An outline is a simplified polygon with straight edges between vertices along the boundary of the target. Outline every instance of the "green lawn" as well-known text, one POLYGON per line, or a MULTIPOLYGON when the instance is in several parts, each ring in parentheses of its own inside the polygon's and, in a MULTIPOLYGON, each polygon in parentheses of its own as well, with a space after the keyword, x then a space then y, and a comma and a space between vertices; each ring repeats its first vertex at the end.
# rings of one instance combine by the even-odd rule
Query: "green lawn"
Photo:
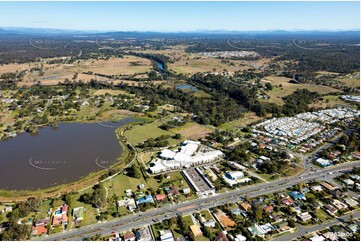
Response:
POLYGON ((97 213, 95 208, 92 207, 92 205, 83 203, 83 202, 78 201, 81 195, 90 191, 92 191, 92 189, 89 189, 71 196, 71 206, 70 208, 71 210, 76 207, 84 207, 85 211, 84 212, 84 220, 79 223, 78 225, 83 226, 96 223, 97 221, 96 217, 97 213))
POLYGON ((203 210, 202 212, 201 210, 201 215, 208 221, 209 220, 214 218, 212 216, 208 210, 203 210))
POLYGON ((123 197, 125 196, 125 191, 128 189, 132 189, 133 191, 134 192, 138 190, 138 185, 143 184, 147 185, 146 181, 142 178, 136 178, 132 177, 122 174, 112 177, 112 181, 108 180, 103 183, 104 186, 108 188, 109 196, 107 197, 111 197, 114 193, 118 196, 123 197))
POLYGON ((189 226, 193 225, 193 221, 192 220, 191 215, 185 215, 187 216, 183 216, 183 220, 187 226, 189 226))
POLYGON ((38 211, 35 217, 35 220, 47 218, 45 217, 49 217, 49 214, 48 216, 47 211, 52 207, 50 206, 51 200, 44 200, 41 205, 37 208, 38 211))
POLYGON ((210 239, 202 235, 198 236, 196 236, 195 239, 195 241, 210 241, 210 239))
POLYGON ((327 220, 329 220, 333 218, 324 211, 325 210, 319 209, 315 212, 315 214, 320 221, 323 222, 327 220))
POLYGON ((133 126, 131 130, 127 130, 124 134, 127 140, 131 142, 133 144, 138 144, 150 138, 156 138, 162 135, 168 135, 172 136, 175 134, 173 133, 159 128, 157 127, 163 124, 159 119, 158 121, 151 123, 150 123, 143 125, 139 125, 133 126))

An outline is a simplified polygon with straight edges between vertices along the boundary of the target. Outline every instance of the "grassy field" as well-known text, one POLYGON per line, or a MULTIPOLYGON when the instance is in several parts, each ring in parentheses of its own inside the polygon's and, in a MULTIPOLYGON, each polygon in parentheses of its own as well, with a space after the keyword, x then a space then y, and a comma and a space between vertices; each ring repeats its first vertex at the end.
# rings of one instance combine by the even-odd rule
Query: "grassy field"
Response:
POLYGON ((194 122, 190 122, 183 126, 171 129, 173 133, 179 133, 186 139, 195 139, 204 138, 208 133, 212 132, 212 130, 206 126, 204 126, 194 122))
POLYGON ((262 82, 267 83, 265 82, 270 82, 273 86, 272 90, 267 92, 267 95, 270 96, 270 99, 264 101, 271 102, 273 102, 277 104, 281 105, 285 104, 281 98, 291 94, 298 89, 308 89, 308 90, 313 92, 317 92, 321 94, 326 94, 332 92, 340 92, 340 91, 334 88, 326 86, 311 84, 297 84, 289 83, 290 78, 272 76, 268 76, 263 79, 262 82), (283 85, 280 88, 279 85, 283 85))
POLYGON ((325 97, 324 95, 322 102, 321 100, 317 100, 317 101, 309 105, 310 107, 323 108, 332 108, 338 105, 346 106, 351 107, 357 107, 357 105, 353 103, 349 103, 344 101, 340 99, 338 95, 326 95, 325 97))
POLYGON ((92 92, 92 95, 97 96, 108 94, 112 95, 112 96, 121 94, 125 95, 124 94, 131 96, 134 96, 134 94, 131 94, 125 91, 121 90, 105 89, 101 89, 97 90, 93 90, 92 92))
POLYGON ((149 71, 152 69, 151 60, 134 56, 124 56, 124 58, 111 58, 108 60, 98 60, 86 61, 81 67, 87 69, 85 70, 91 71, 97 73, 109 75, 131 75, 137 73, 141 73, 149 71))
POLYGON ((155 122, 142 125, 137 125, 132 127, 132 129, 126 131, 124 134, 127 140, 131 142, 133 144, 138 144, 150 138, 156 138, 162 135, 169 135, 173 136, 175 134, 172 132, 163 130, 158 127, 162 124, 164 124, 159 120, 155 122))
POLYGON ((79 61, 75 63, 66 65, 62 64, 47 64, 41 63, 17 64, 12 64, 0 66, 0 74, 7 72, 13 72, 26 69, 30 70, 33 67, 42 67, 43 73, 42 75, 36 72, 29 72, 25 75, 24 80, 17 85, 31 85, 35 82, 40 81, 44 85, 54 85, 61 81, 63 82, 66 79, 73 80, 75 72, 79 74, 75 80, 81 80, 87 83, 90 79, 105 80, 109 78, 96 76, 93 74, 85 74, 81 73, 90 71, 94 73, 109 75, 130 75, 149 72, 152 68, 151 60, 129 55, 125 55, 124 58, 117 58, 113 57, 108 60, 98 59, 100 60, 92 59, 79 61))
POLYGON ((199 72, 205 72, 218 73, 222 72, 226 70, 231 74, 237 71, 241 71, 249 69, 251 67, 241 66, 242 62, 240 61, 231 61, 235 66, 223 63, 222 63, 220 59, 209 58, 205 57, 192 57, 194 58, 184 59, 168 65, 168 69, 173 71, 177 73, 186 74, 193 74, 199 72))
POLYGON ((360 87, 360 73, 358 72, 359 73, 350 74, 343 77, 336 78, 336 80, 341 82, 345 84, 346 86, 353 87, 360 87))
POLYGON ((260 117, 255 114, 256 113, 250 112, 248 112, 243 115, 245 116, 239 119, 229 122, 225 123, 219 126, 220 129, 224 130, 235 129, 239 130, 239 127, 243 127, 248 125, 250 124, 266 118, 267 117, 260 117))
MULTIPOLYGON (((138 190, 138 185, 143 184, 147 185, 147 184, 143 177, 141 178, 136 178, 128 176, 128 175, 121 174, 114 177, 110 180, 104 181, 103 185, 108 188, 109 193, 108 197, 112 197, 114 193, 115 194, 120 197, 124 197, 125 195, 125 191, 128 189, 132 189, 133 191, 134 192, 138 190)), ((150 186, 146 186, 146 188, 148 187, 150 186)))

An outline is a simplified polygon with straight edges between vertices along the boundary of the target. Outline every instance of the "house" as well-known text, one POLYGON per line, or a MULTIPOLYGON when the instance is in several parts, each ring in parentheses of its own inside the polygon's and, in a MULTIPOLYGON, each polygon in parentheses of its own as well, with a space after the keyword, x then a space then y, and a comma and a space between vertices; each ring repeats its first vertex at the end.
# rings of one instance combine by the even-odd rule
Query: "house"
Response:
POLYGON ((322 187, 319 185, 314 185, 316 186, 312 186, 311 189, 312 191, 316 191, 319 192, 323 191, 322 187))
POLYGON ((212 218, 211 220, 209 220, 203 223, 203 226, 206 227, 215 227, 215 222, 212 218))
POLYGON ((291 211, 296 212, 297 215, 301 214, 302 212, 301 208, 298 206, 294 206, 296 207, 291 207, 291 211))
POLYGON ((183 194, 189 194, 191 190, 189 189, 191 188, 183 188, 182 190, 183 194))
POLYGON ((76 207, 78 208, 74 208, 73 211, 73 216, 76 221, 82 221, 84 218, 84 207, 76 207))
POLYGON ((304 199, 305 199, 305 195, 302 193, 297 191, 293 191, 288 194, 295 200, 304 199))
POLYGON ((334 207, 331 205, 328 204, 324 205, 324 209, 327 210, 325 211, 331 215, 334 215, 338 210, 334 207))
POLYGON ((67 214, 69 207, 68 205, 64 204, 61 209, 61 213, 63 214, 67 214))
POLYGON ((272 212, 274 208, 272 208, 274 207, 270 205, 265 207, 264 208, 263 210, 267 213, 272 212))
POLYGON ((155 197, 156 201, 161 201, 165 199, 167 197, 163 194, 157 194, 155 197))
POLYGON ((348 197, 344 199, 344 201, 348 206, 353 207, 357 206, 358 204, 356 201, 349 197, 348 197))
POLYGON ((333 162, 327 159, 319 158, 314 161, 321 166, 324 167, 325 167, 333 165, 333 162))
POLYGON ((253 226, 247 228, 250 233, 251 233, 253 237, 258 236, 263 236, 265 234, 265 230, 264 232, 263 230, 258 224, 254 224, 253 226))
POLYGON ((133 193, 131 189, 128 189, 124 192, 126 192, 126 196, 128 197, 132 197, 133 193))
POLYGON ((286 205, 289 206, 293 205, 294 202, 289 198, 285 198, 287 199, 283 199, 281 202, 286 205))
POLYGON ((202 230, 201 232, 200 226, 199 224, 195 224, 190 226, 189 226, 191 230, 195 237, 198 236, 199 236, 203 235, 202 230))
POLYGON ((283 232, 287 231, 291 229, 288 225, 288 222, 283 222, 279 224, 278 227, 279 232, 283 232))
POLYGON ((327 190, 331 191, 335 189, 336 188, 326 182, 322 182, 321 185, 323 187, 327 190))
POLYGON ((179 194, 179 193, 178 189, 174 186, 170 186, 172 187, 165 188, 165 191, 168 197, 175 196, 179 194))
POLYGON ((335 189, 330 192, 334 197, 338 198, 339 197, 343 197, 344 195, 344 193, 339 189, 335 189))
POLYGON ((251 209, 251 205, 250 204, 246 202, 243 202, 239 205, 246 211, 247 211, 251 209))
POLYGON ((312 219, 312 216, 307 212, 303 212, 305 213, 302 213, 298 215, 297 216, 298 219, 303 222, 307 222, 308 220, 312 219))
POLYGON ((239 208, 235 208, 231 210, 231 212, 233 215, 240 216, 241 214, 241 210, 239 208))
POLYGON ((136 204, 134 199, 129 197, 125 197, 125 199, 117 201, 118 205, 118 207, 125 207, 130 210, 134 210, 136 208, 136 204))
POLYGON ((230 228, 236 225, 236 222, 229 216, 224 212, 222 210, 218 210, 214 215, 221 224, 222 226, 226 228, 230 228))
POLYGON ((353 180, 349 179, 345 179, 341 181, 343 182, 342 183, 347 186, 351 186, 354 185, 355 182, 353 180))
POLYGON ((146 196, 138 198, 137 204, 140 205, 138 204, 147 203, 154 203, 153 197, 150 195, 146 195, 146 196))
POLYGON ((215 241, 229 241, 228 237, 222 232, 219 232, 216 234, 215 241))
POLYGON ((171 231, 169 230, 162 230, 160 231, 159 232, 161 236, 160 237, 161 242, 162 241, 174 241, 174 239, 171 231))
POLYGON ((318 209, 323 205, 319 202, 316 202, 309 204, 310 208, 315 211, 316 210, 318 209))
POLYGON ((241 234, 237 234, 235 238, 235 241, 245 241, 248 239, 246 237, 241 234))
POLYGON ((127 231, 129 232, 127 232, 123 235, 124 241, 135 241, 136 239, 136 238, 133 232, 127 231))
POLYGON ((255 199, 252 200, 252 205, 255 207, 259 205, 262 205, 263 203, 263 199, 259 198, 255 199))
POLYGON ((43 226, 33 226, 32 229, 32 234, 35 235, 39 235, 46 234, 48 233, 48 229, 44 226, 46 225, 41 225, 43 226))
POLYGON ((68 219, 67 214, 69 206, 65 204, 64 205, 59 207, 54 211, 53 216, 53 220, 52 224, 53 226, 62 225, 64 226, 65 225, 68 223, 68 219))
POLYGON ((264 232, 264 234, 268 233, 275 230, 275 228, 269 223, 267 223, 263 225, 260 225, 260 227, 264 232))
POLYGON ((332 232, 328 231, 330 232, 327 232, 321 235, 324 237, 329 241, 338 241, 338 238, 336 233, 332 232))
POLYGON ((238 180, 244 177, 244 173, 241 171, 227 171, 226 173, 225 171, 225 176, 229 179, 234 180, 238 180))
POLYGON ((268 216, 276 223, 280 222, 284 220, 284 213, 280 212, 276 212, 278 213, 273 213, 270 215, 268 216))
POLYGON ((344 210, 348 208, 348 206, 342 202, 336 199, 334 199, 332 203, 334 207, 335 207, 339 210, 344 210))
POLYGON ((351 223, 353 224, 349 224, 347 227, 348 229, 354 233, 358 232, 359 230, 359 225, 355 223, 351 223))
POLYGON ((150 230, 148 226, 146 226, 139 228, 136 232, 136 237, 137 241, 152 241, 153 239, 151 235, 151 234, 150 230))
POLYGON ((46 217, 46 218, 35 221, 34 225, 37 227, 38 226, 43 226, 43 225, 45 226, 49 224, 50 224, 50 217, 46 217))
POLYGON ((315 236, 310 238, 311 241, 323 241, 326 239, 322 236, 316 235, 315 236))

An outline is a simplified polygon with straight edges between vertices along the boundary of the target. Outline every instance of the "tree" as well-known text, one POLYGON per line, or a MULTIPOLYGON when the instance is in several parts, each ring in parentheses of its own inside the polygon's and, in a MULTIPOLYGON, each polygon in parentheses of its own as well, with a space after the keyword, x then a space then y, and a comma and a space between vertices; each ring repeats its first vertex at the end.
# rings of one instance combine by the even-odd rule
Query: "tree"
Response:
POLYGON ((139 179, 140 178, 142 177, 142 173, 138 164, 136 163, 134 163, 132 167, 132 173, 134 177, 139 179))
POLYGON ((343 144, 347 144, 349 140, 349 136, 345 134, 344 134, 340 137, 339 142, 339 143, 343 144))
POLYGON ((174 135, 173 138, 176 139, 181 139, 182 137, 180 133, 178 133, 174 135))
POLYGON ((273 88, 272 84, 269 82, 267 82, 266 85, 265 85, 267 90, 272 90, 273 88))
POLYGON ((257 222, 261 220, 263 216, 263 211, 261 206, 257 206, 254 214, 255 219, 257 222))

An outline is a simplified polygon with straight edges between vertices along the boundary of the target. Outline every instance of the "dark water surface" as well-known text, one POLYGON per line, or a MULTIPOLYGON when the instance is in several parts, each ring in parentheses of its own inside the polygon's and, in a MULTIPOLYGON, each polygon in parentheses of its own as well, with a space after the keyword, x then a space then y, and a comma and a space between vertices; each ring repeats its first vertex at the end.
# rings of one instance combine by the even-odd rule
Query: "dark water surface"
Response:
POLYGON ((197 93, 199 90, 199 89, 191 85, 187 84, 183 84, 181 85, 176 85, 175 88, 178 89, 187 89, 193 91, 197 93))
POLYGON ((0 142, 0 189, 30 189, 45 188, 69 182, 75 181, 87 175, 91 172, 103 169, 115 163, 117 158, 121 155, 122 150, 115 133, 116 129, 122 125, 131 121, 130 119, 125 119, 115 123, 110 122, 96 123, 67 123, 59 124, 57 129, 49 127, 39 128, 39 134, 34 136, 27 133, 23 133, 15 137, 0 142))

